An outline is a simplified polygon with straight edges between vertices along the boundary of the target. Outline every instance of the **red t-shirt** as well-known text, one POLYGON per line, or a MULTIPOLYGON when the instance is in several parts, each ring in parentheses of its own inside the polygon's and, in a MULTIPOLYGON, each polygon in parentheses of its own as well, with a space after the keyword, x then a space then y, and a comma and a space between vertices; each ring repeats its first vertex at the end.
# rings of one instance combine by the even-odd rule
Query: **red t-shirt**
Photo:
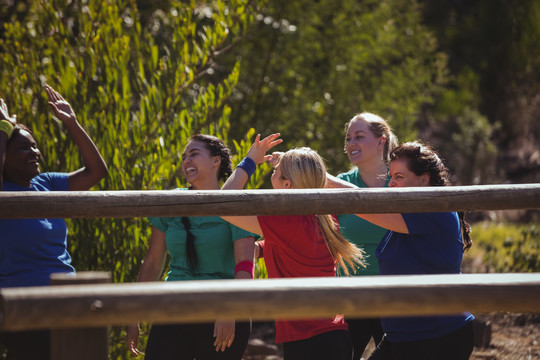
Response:
MULTIPOLYGON (((283 216, 257 216, 264 236, 264 258, 269 278, 318 277, 334 277, 336 273, 335 263, 323 237, 314 215, 299 216, 291 215, 283 216)), ((348 329, 342 315, 337 315, 333 318, 289 321, 276 321, 276 343, 280 343, 306 339, 330 331, 348 329)))

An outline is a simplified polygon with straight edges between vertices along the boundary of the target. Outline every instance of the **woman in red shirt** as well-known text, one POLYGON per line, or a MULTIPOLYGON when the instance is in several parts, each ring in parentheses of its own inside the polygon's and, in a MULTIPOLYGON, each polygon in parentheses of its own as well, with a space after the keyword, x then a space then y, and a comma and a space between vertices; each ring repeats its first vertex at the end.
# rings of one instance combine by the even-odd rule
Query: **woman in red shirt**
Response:
MULTIPOLYGON (((264 256, 269 278, 316 277, 336 277, 336 261, 346 274, 347 267, 355 269, 362 264, 363 254, 359 248, 342 237, 336 217, 331 215, 284 215, 282 216, 245 216, 221 217, 231 223, 250 232, 264 235, 264 243, 258 244, 264 248, 264 256)), ((306 359, 337 360, 350 360, 352 356, 352 345, 345 321, 341 314, 333 317, 303 320, 288 320, 276 321, 276 343, 283 343, 284 360, 306 359)), ((317 152, 309 148, 299 148, 290 150, 280 156, 271 179, 274 189, 324 188, 326 183, 326 166, 317 152)), ((227 190, 242 189, 258 164, 272 159, 272 155, 266 155, 267 151, 280 143, 279 134, 273 134, 260 141, 259 134, 246 157, 238 166, 222 188, 227 190)))

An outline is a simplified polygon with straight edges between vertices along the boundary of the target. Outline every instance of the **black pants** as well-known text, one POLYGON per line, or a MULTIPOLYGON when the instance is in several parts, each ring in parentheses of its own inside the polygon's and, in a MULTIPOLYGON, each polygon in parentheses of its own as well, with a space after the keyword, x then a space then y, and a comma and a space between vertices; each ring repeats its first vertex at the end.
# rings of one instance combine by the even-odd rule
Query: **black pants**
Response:
MULTIPOLYGON (((50 331, 45 330, 43 331, 31 331, 9 332, 4 332, 0 333, 0 343, 7 351, 7 355, 6 359, 11 360, 46 360, 50 359, 50 331)), ((0 357, 2 355, 0 349, 0 357)))
POLYGON ((372 355, 370 356, 369 360, 463 360, 468 360, 472 352, 474 345, 474 335, 472 322, 453 332, 437 338, 400 343, 391 343, 384 338, 372 355))
POLYGON ((223 352, 217 352, 214 345, 215 339, 213 335, 214 327, 214 323, 194 324, 153 325, 149 334, 145 354, 145 360, 174 360, 192 360, 195 358, 198 360, 241 360, 245 351, 251 330, 251 322, 236 322, 235 327, 235 337, 232 345, 223 352))
POLYGON ((347 330, 336 330, 314 336, 308 339, 288 342, 283 344, 284 360, 352 360, 352 345, 349 334, 347 330))
POLYGON ((360 319, 346 319, 348 326, 354 352, 353 355, 353 360, 358 360, 361 358, 364 351, 372 337, 374 340, 375 344, 379 344, 383 337, 384 333, 382 329, 380 318, 362 318, 360 319))

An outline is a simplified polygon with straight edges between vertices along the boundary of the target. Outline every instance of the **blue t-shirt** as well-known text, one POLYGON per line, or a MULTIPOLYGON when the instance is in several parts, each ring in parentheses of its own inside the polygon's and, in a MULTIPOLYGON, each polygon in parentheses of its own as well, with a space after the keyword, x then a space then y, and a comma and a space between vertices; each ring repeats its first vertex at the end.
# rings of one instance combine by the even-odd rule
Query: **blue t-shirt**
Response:
POLYGON ((148 218, 153 226, 166 234, 166 245, 171 257, 169 266, 170 270, 165 281, 199 280, 208 279, 233 279, 236 264, 234 254, 234 242, 239 239, 251 236, 257 238, 258 236, 235 226, 218 217, 189 217, 190 230, 194 237, 194 244, 198 260, 198 270, 193 274, 187 260, 186 251, 186 230, 180 217, 154 217, 148 218))
MULTIPOLYGON (((64 219, 0 219, 0 288, 9 287, 36 286, 49 285, 49 276, 53 273, 74 273, 75 271, 71 263, 71 258, 67 250, 67 227, 64 219)), ((4 181, 2 187, 2 191, 68 191, 68 173, 42 173, 31 180, 30 188, 4 181)))
MULTIPOLYGON (((379 268, 382 275, 442 274, 461 274, 461 265, 463 253, 463 245, 458 215, 454 211, 444 213, 406 213, 402 214, 410 234, 400 233, 389 231, 377 248, 376 255, 379 262, 379 268)), ((458 315, 450 316, 430 316, 416 317, 382 318, 382 326, 390 342, 406 342, 439 337, 454 331, 458 329, 474 318, 469 312, 458 315)))

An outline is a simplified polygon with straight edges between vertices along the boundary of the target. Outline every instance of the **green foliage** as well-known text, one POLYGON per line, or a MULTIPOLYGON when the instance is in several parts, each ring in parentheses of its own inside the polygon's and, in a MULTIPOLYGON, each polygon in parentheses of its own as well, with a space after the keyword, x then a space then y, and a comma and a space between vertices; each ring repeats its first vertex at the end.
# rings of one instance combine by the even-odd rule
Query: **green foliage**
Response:
MULTIPOLYGON (((446 90, 453 93, 453 101, 449 102, 446 93, 441 100, 446 106, 429 109, 427 116, 435 120, 427 125, 443 123, 443 130, 437 135, 436 144, 444 144, 445 149, 453 148, 461 150, 461 140, 476 141, 479 134, 469 133, 470 128, 456 129, 460 118, 475 112, 485 131, 478 152, 490 147, 497 147, 497 171, 492 171, 495 162, 492 158, 485 162, 474 160, 484 174, 468 175, 469 168, 457 169, 458 177, 465 179, 464 184, 499 181, 501 177, 521 182, 536 182, 538 177, 535 155, 540 135, 540 124, 537 120, 539 108, 537 100, 540 90, 540 2, 536 0, 525 0, 516 2, 483 0, 464 1, 442 0, 423 0, 425 24, 436 34, 442 52, 449 54, 449 68, 452 75, 446 90), (459 139, 450 140, 448 134, 454 131, 461 132, 459 139), (452 109, 447 108, 451 102, 452 109), (490 172, 495 176, 488 176, 490 172)), ((464 154, 457 152, 464 160, 472 153, 468 149, 464 154)), ((428 132, 425 138, 432 138, 428 132)))
MULTIPOLYGON (((109 167, 109 175, 94 190, 169 189, 185 185, 179 176, 181 152, 191 134, 201 132, 215 135, 230 143, 230 107, 226 104, 239 78, 240 64, 236 62, 221 70, 224 74, 219 78, 212 77, 218 54, 228 48, 249 26, 257 9, 246 0, 216 1, 203 5, 190 1, 168 1, 167 12, 157 11, 145 18, 146 26, 142 25, 135 0, 51 1, 39 0, 28 4, 28 12, 23 20, 6 22, 0 45, 0 95, 7 100, 11 111, 18 114, 19 120, 31 128, 44 156, 42 167, 45 171, 72 171, 82 166, 77 151, 65 134, 60 122, 51 117, 43 87, 46 82, 63 94, 73 107, 81 124, 95 141, 109 167)), ((83 219, 68 221, 70 250, 77 270, 103 270, 112 272, 114 282, 134 281, 146 251, 150 228, 147 221, 140 219, 83 219)), ((125 346, 119 331, 115 331, 111 343, 111 358, 125 358, 125 346)), ((236 152, 242 157, 249 148, 253 134, 251 130, 234 143, 236 152)), ((250 186, 257 187, 268 168, 259 168, 250 186)))
POLYGON ((540 228, 536 224, 526 225, 500 224, 478 224, 473 227, 473 246, 470 251, 470 256, 481 256, 487 268, 497 272, 536 272, 540 271, 540 228))
POLYGON ((315 2, 307 0, 293 1, 271 1, 258 18, 257 26, 241 41, 239 50, 245 71, 241 72, 238 86, 234 91, 231 101, 233 131, 244 132, 246 128, 254 127, 262 133, 281 132, 285 140, 284 148, 306 145, 318 150, 325 157, 332 172, 347 170, 349 166, 347 157, 343 154, 344 124, 356 113, 367 111, 379 114, 388 120, 402 140, 412 139, 417 136, 416 118, 423 104, 430 102, 435 91, 446 81, 446 57, 436 51, 436 40, 421 23, 421 11, 416 1, 391 0, 387 1, 324 0, 315 2))

